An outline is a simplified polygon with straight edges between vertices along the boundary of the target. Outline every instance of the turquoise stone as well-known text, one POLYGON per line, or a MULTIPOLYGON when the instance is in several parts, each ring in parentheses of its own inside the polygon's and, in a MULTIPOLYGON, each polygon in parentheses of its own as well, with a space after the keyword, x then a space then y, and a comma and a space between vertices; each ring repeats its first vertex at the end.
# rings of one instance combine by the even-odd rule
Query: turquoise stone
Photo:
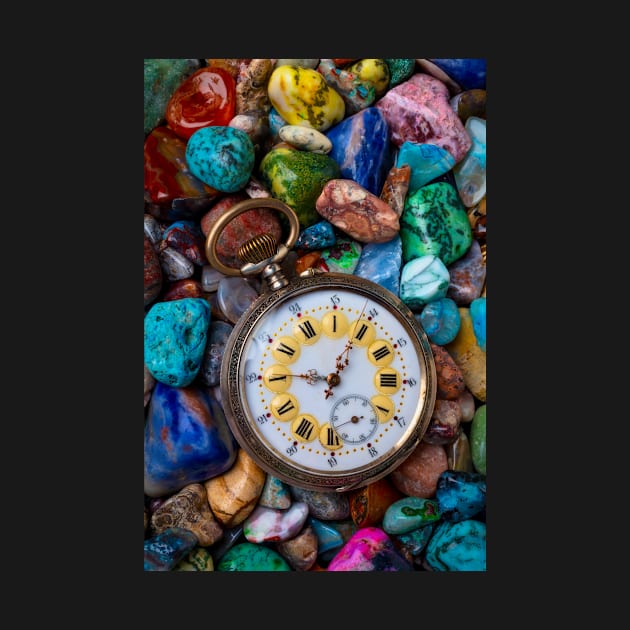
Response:
POLYGON ((216 567, 215 571, 291 571, 290 566, 279 553, 267 546, 248 542, 244 542, 236 545, 226 552, 216 567))
POLYGON ((410 555, 415 557, 420 555, 420 554, 425 548, 433 533, 436 524, 430 523, 407 533, 395 535, 394 538, 410 555))
POLYGON ((470 519, 457 522, 443 521, 437 525, 433 535, 426 546, 425 562, 433 571, 486 571, 486 523, 470 519))
POLYGON ((159 497, 175 492, 192 483, 204 481, 230 470, 236 459, 238 446, 229 428, 222 407, 207 387, 190 387, 174 388, 158 382, 154 387, 148 409, 144 437, 144 493, 150 497, 159 497))
POLYGON ((144 59, 144 134, 146 135, 162 121, 165 117, 166 106, 171 96, 179 85, 190 75, 200 67, 200 59, 144 59))
POLYGON ((472 231, 465 208, 456 189, 447 182, 436 182, 425 186, 407 196, 403 212, 400 218, 400 235, 402 240, 403 258, 404 262, 433 253, 447 266, 465 254, 472 242, 472 231))
POLYGON ((410 166, 410 175, 408 195, 440 176, 451 170, 455 165, 455 159, 448 151, 436 145, 406 141, 401 145, 395 165, 399 168, 406 164, 410 166))
POLYGON ((454 522, 465 520, 475 516, 484 510, 486 503, 486 476, 479 473, 448 470, 442 473, 438 479, 435 497, 443 520, 454 522))
POLYGON ((323 554, 332 550, 339 549, 345 542, 342 535, 332 524, 323 522, 310 516, 308 522, 311 526, 318 540, 318 554, 323 554))
POLYGON ((443 297, 435 300, 426 305, 420 314, 416 314, 415 317, 421 324, 431 341, 437 345, 444 345, 449 343, 455 339, 460 329, 461 320, 458 306, 453 300, 447 297, 443 297))
POLYGON ((203 359, 211 313, 209 303, 204 298, 184 298, 176 300, 155 303, 144 317, 144 361, 147 368, 157 381, 175 387, 182 387, 191 384, 199 370, 203 359))
POLYGON ((401 59, 398 58, 394 59, 383 59, 389 68, 390 76, 389 88, 393 87, 401 83, 410 77, 414 72, 416 61, 415 59, 401 59))
POLYGON ((384 514, 382 526, 384 531, 389 534, 403 534, 440 520, 440 511, 437 502, 432 500, 413 496, 408 496, 396 501, 389 506, 384 514))
POLYGON ((486 349, 486 297, 480 297, 471 301, 469 308, 472 321, 473 331, 479 346, 485 353, 486 349))
POLYGON ((470 430, 470 443, 472 460, 475 471, 481 474, 486 474, 486 405, 484 404, 477 408, 473 417, 470 430))
POLYGON ((396 235, 392 240, 382 243, 370 243, 364 244, 357 265, 354 270, 354 275, 370 280, 382 286, 398 297, 400 288, 400 279, 402 263, 402 245, 400 236, 396 235))
POLYGON ((258 505, 269 508, 280 509, 286 509, 290 507, 291 503, 291 495, 287 484, 281 480, 269 474, 267 474, 261 494, 258 500, 258 505))
POLYGON ((203 182, 219 191, 228 193, 242 190, 249 180, 255 163, 255 148, 249 136, 243 131, 237 128, 222 126, 211 126, 198 129, 192 134, 188 141, 186 148, 186 159, 190 172, 203 182))
POLYGON ((191 531, 177 527, 167 529, 154 537, 144 541, 144 571, 171 571, 178 565, 197 544, 197 537, 191 531))
POLYGON ((304 229, 300 234, 295 244, 295 249, 306 251, 319 250, 333 246, 336 241, 336 236, 332 224, 325 220, 323 220, 304 229))
POLYGON ((412 309, 418 309, 434 300, 440 299, 446 296, 449 283, 449 274, 448 270, 441 260, 436 255, 426 255, 409 261, 402 268, 400 283, 400 298, 412 309))

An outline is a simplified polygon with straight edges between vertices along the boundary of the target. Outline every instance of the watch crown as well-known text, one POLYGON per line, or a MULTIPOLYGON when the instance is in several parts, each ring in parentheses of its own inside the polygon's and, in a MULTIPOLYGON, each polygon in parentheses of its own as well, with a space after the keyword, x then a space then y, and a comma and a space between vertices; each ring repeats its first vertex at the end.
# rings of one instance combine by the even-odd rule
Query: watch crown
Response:
POLYGON ((277 242, 274 236, 268 233, 263 233, 252 238, 243 243, 237 250, 237 254, 241 261, 256 264, 275 256, 278 250, 277 242))

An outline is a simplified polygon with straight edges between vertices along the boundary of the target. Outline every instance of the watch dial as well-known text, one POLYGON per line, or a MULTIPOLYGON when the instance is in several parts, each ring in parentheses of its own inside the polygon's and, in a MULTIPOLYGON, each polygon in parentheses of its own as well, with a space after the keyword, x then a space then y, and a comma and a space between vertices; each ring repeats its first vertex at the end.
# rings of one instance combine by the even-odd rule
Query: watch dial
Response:
POLYGON ((365 483, 385 474, 411 452, 426 429, 433 408, 435 373, 428 341, 405 305, 377 285, 356 279, 341 281, 327 274, 323 277, 300 279, 291 286, 259 298, 227 349, 230 353, 222 384, 232 411, 228 416, 239 442, 272 474, 303 487, 339 488, 341 484, 365 483))

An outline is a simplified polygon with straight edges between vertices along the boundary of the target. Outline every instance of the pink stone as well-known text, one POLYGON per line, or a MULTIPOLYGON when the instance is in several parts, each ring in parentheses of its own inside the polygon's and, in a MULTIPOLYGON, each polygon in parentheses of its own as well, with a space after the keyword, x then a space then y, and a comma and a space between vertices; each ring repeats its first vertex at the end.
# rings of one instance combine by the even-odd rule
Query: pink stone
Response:
POLYGON ((407 80, 387 92, 375 105, 382 113, 390 128, 392 142, 399 147, 406 141, 436 145, 448 151, 454 158, 456 163, 462 160, 472 145, 472 141, 459 117, 449 104, 450 95, 447 86, 441 81, 427 74, 416 73, 407 80))
POLYGON ((281 510, 263 507, 258 505, 243 523, 243 534, 247 541, 254 543, 285 541, 295 537, 301 530, 309 514, 309 509, 307 504, 303 502, 294 502, 288 510, 281 510))
POLYGON ((377 527, 365 527, 356 531, 330 562, 327 568, 328 571, 409 571, 413 568, 396 550, 392 541, 384 531, 377 527))
POLYGON ((346 179, 332 179, 325 184, 315 204, 317 212, 330 223, 356 240, 363 243, 379 243, 386 242, 392 239, 399 233, 400 227, 398 215, 387 203, 354 181, 346 179))

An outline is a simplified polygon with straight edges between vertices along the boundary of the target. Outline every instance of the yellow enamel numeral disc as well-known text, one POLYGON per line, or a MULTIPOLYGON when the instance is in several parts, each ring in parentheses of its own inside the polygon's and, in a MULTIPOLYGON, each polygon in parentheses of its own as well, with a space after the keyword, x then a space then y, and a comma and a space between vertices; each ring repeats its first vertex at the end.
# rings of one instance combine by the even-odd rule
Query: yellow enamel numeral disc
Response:
POLYGON ((279 362, 283 364, 290 364, 296 361, 300 355, 300 343, 293 337, 287 336, 283 336, 274 342, 271 350, 273 357, 279 362))
POLYGON ((392 394, 398 391, 401 385, 401 378, 398 372, 392 368, 385 367, 378 370, 374 376, 374 383, 378 391, 384 394, 392 394))
POLYGON ((348 319, 343 313, 336 311, 332 311, 327 313, 323 316, 321 324, 323 333, 330 338, 340 338, 346 334, 348 327, 348 319))
POLYGON ((309 442, 315 439, 319 433, 319 423, 311 414, 300 414, 293 422, 291 426, 291 432, 294 438, 301 442, 309 442))
POLYGON ((291 386, 292 380, 291 374, 288 368, 280 364, 276 364, 265 370, 263 377, 263 383, 269 390, 277 393, 285 391, 291 386))
POLYGON ((306 316, 308 317, 301 318, 293 327, 293 335, 299 342, 305 345, 310 345, 315 343, 319 338, 321 334, 321 326, 318 320, 312 317, 306 316))
POLYGON ((376 332, 373 325, 365 320, 355 320, 350 326, 348 336, 353 345, 366 347, 370 345, 374 340, 376 332))
POLYGON ((376 395, 371 398, 371 402, 374 406, 376 410, 379 421, 382 423, 386 422, 392 418, 394 411, 394 403, 390 398, 384 395, 376 395))
POLYGON ((378 339, 369 346, 367 351, 370 362, 375 365, 381 367, 389 365, 392 361, 394 357, 394 351, 392 345, 388 342, 382 339, 378 339))
POLYGON ((328 423, 325 423, 321 428, 319 434, 319 439, 323 447, 328 450, 335 450, 341 448, 343 445, 343 443, 339 436, 332 426, 328 423))
POLYGON ((282 421, 292 420, 298 414, 299 408, 299 404, 295 396, 285 393, 281 393, 273 398, 270 404, 270 409, 274 417, 282 421))

